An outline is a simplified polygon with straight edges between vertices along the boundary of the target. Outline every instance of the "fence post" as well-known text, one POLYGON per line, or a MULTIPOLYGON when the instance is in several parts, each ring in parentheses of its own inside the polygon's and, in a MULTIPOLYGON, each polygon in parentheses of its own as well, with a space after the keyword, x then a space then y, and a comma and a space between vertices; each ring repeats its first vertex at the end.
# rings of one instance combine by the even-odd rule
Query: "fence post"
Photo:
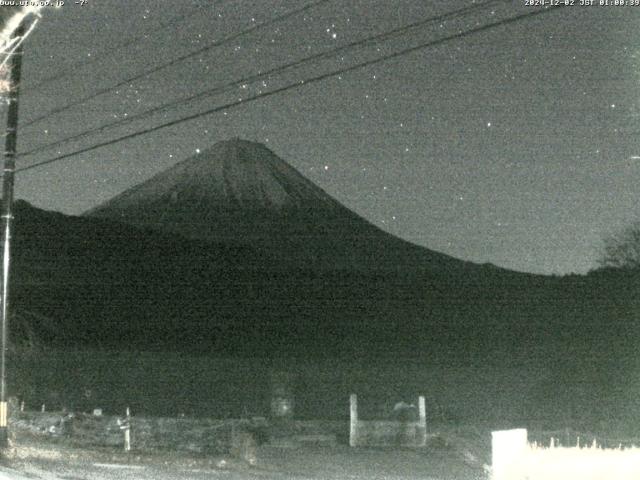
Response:
POLYGON ((127 427, 124 432, 124 448, 127 453, 131 450, 130 425, 130 410, 128 406, 126 409, 126 417, 127 427))
POLYGON ((419 402, 418 406, 419 408, 419 415, 418 438, 418 442, 419 446, 425 446, 427 438, 426 421, 426 413, 425 396, 419 396, 419 402))
POLYGON ((351 394, 350 397, 350 446, 354 448, 357 444, 358 426, 357 394, 351 394))
POLYGON ((519 480, 524 479, 523 473, 526 462, 526 455, 528 448, 526 429, 512 429, 514 430, 496 431, 492 432, 492 480, 519 480))
POLYGON ((126 409, 126 415, 125 419, 118 418, 117 423, 119 427, 123 432, 124 438, 124 450, 128 453, 131 449, 130 424, 130 409, 128 406, 126 409))

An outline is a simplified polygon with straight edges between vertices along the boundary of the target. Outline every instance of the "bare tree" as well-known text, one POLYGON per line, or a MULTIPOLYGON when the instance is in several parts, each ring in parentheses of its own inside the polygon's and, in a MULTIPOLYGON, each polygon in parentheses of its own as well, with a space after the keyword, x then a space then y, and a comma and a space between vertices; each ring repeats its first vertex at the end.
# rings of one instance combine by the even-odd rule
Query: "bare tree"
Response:
POLYGON ((640 268, 640 222, 636 222, 604 240, 604 251, 602 256, 598 262, 601 267, 632 269, 640 268))

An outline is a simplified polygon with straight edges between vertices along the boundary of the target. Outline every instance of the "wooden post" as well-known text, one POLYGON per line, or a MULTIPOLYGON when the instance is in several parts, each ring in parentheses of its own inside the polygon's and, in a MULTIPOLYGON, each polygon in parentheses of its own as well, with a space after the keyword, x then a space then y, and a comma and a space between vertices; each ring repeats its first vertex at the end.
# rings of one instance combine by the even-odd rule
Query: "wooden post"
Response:
POLYGON ((426 413, 425 396, 419 396, 419 415, 418 438, 418 442, 419 446, 425 446, 427 438, 426 419, 426 413))
POLYGON ((526 456, 528 448, 526 429, 513 429, 515 430, 496 431, 492 432, 492 480, 510 480, 523 478, 522 471, 526 462, 526 456))
POLYGON ((350 397, 350 446, 354 448, 357 444, 358 426, 357 394, 351 394, 350 397))

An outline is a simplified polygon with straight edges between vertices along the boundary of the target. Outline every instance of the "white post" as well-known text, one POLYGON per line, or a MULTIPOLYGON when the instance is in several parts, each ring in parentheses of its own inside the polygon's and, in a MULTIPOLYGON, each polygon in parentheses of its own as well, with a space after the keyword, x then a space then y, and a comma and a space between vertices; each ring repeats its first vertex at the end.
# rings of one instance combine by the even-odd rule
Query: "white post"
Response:
POLYGON ((425 447, 427 438, 426 421, 426 413, 425 396, 419 396, 419 426, 418 435, 419 433, 418 444, 425 447))
POLYGON ((127 453, 128 452, 131 450, 130 439, 130 429, 128 428, 124 430, 124 449, 127 453))
POLYGON ((358 417, 357 406, 357 394, 351 394, 350 397, 350 446, 354 448, 357 444, 358 417))
POLYGON ((496 431, 492 432, 492 480, 525 480, 523 468, 526 464, 526 456, 528 448, 526 429, 512 429, 514 430, 496 431))
POLYGON ((129 407, 127 407, 126 412, 126 418, 124 427, 124 449, 127 453, 131 450, 130 429, 130 411, 129 407))

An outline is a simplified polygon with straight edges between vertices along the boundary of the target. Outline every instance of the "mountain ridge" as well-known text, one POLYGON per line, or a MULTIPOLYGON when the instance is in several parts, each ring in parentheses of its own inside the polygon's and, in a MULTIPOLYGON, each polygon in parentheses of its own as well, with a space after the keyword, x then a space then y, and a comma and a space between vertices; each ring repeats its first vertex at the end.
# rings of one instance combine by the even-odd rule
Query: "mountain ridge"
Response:
POLYGON ((271 251, 284 262, 292 261, 297 264, 312 264, 320 268, 337 268, 409 270, 428 268, 450 274, 475 268, 505 270, 500 267, 474 264, 409 242, 384 231, 341 204, 262 144, 237 139, 217 143, 208 149, 161 172, 83 214, 90 217, 104 218, 181 235, 186 238, 235 244, 246 244, 254 248, 271 251))

